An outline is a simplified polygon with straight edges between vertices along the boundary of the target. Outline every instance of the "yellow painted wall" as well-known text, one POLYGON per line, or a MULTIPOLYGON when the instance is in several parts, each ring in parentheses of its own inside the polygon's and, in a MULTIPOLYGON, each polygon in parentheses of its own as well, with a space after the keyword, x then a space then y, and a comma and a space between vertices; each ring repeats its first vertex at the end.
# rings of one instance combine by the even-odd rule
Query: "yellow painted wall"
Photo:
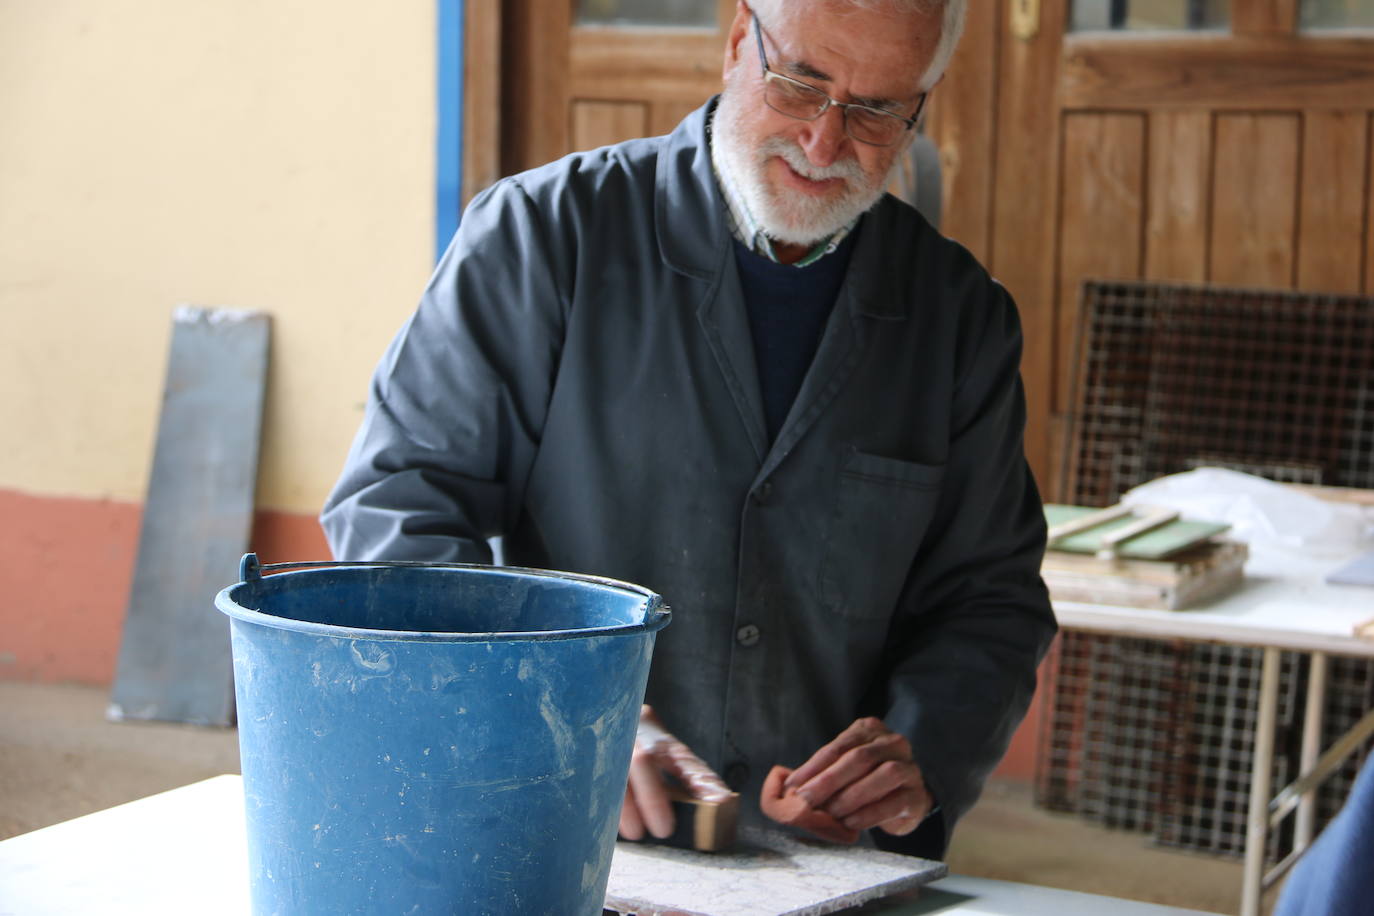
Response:
POLYGON ((360 418, 368 375, 387 342, 417 301, 433 260, 435 9, 433 0, 344 4, 314 0, 0 0, 0 444, 0 490, 141 502, 146 491, 174 307, 181 303, 266 310, 273 316, 273 347, 258 494, 259 507, 314 513, 334 480, 360 418))

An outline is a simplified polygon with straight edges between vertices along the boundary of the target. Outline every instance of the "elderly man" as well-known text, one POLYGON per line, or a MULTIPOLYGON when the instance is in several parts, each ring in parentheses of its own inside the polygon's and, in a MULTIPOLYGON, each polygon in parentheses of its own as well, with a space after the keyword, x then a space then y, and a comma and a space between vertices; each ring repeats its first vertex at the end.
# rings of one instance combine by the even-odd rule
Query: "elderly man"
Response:
POLYGON ((882 190, 959 38, 964 0, 761 0, 739 4, 724 53, 725 90, 667 135, 574 155, 502 181, 475 198, 419 305, 376 371, 366 417, 322 521, 339 558, 489 562, 488 537, 502 534, 508 562, 624 578, 659 590, 674 610, 673 625, 659 635, 647 694, 664 737, 637 752, 620 829, 629 838, 672 829, 657 767, 672 769, 691 752, 743 795, 743 821, 759 820, 758 795, 773 764, 796 768, 786 783, 813 807, 886 848, 938 857, 1025 713, 1054 624, 1038 569, 1045 539, 1041 505, 1022 453, 1019 320, 1009 296, 971 257, 882 190))

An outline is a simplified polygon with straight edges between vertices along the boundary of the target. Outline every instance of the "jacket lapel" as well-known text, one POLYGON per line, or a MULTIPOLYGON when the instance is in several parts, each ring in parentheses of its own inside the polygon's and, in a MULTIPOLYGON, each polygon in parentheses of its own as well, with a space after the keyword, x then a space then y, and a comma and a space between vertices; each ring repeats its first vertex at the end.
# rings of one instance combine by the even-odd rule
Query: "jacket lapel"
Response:
POLYGON ((725 262, 719 271, 719 279, 698 308, 698 320, 706 336, 718 367, 732 396, 758 460, 762 463, 768 451, 765 415, 750 331, 741 287, 731 250, 727 245, 725 262))
POLYGON ((655 227, 661 258, 675 271, 702 281, 704 293, 697 307, 697 318, 759 462, 763 461, 768 449, 763 407, 749 329, 722 200, 711 164, 706 125, 716 102, 714 98, 683 121, 669 137, 657 163, 655 194, 655 227))

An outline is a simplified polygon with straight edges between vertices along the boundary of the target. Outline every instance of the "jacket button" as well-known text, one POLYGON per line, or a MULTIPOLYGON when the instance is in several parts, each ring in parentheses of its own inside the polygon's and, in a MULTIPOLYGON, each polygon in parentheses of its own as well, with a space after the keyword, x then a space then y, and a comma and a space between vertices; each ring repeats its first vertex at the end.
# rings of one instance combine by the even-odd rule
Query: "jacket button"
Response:
POLYGON ((765 504, 770 500, 773 489, 773 485, 771 480, 765 480, 759 486, 755 488, 752 495, 755 503, 761 505, 765 504))
POLYGON ((738 628, 736 634, 736 641, 742 646, 747 647, 751 647, 755 645, 759 642, 761 633, 759 628, 755 625, 751 624, 747 624, 738 628))
POLYGON ((733 791, 740 792, 746 788, 749 780, 750 771, 748 765, 743 762, 736 762, 729 765, 723 774, 725 782, 733 791))

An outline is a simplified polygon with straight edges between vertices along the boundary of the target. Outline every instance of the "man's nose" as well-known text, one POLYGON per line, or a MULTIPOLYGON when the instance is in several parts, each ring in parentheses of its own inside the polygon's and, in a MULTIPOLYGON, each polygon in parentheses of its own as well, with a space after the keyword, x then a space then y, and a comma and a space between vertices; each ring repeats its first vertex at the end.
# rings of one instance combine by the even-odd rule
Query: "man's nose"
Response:
POLYGON ((844 128, 844 111, 833 104, 819 117, 812 121, 806 122, 800 141, 802 147, 811 163, 820 167, 828 167, 837 159, 843 146, 847 139, 844 128))

